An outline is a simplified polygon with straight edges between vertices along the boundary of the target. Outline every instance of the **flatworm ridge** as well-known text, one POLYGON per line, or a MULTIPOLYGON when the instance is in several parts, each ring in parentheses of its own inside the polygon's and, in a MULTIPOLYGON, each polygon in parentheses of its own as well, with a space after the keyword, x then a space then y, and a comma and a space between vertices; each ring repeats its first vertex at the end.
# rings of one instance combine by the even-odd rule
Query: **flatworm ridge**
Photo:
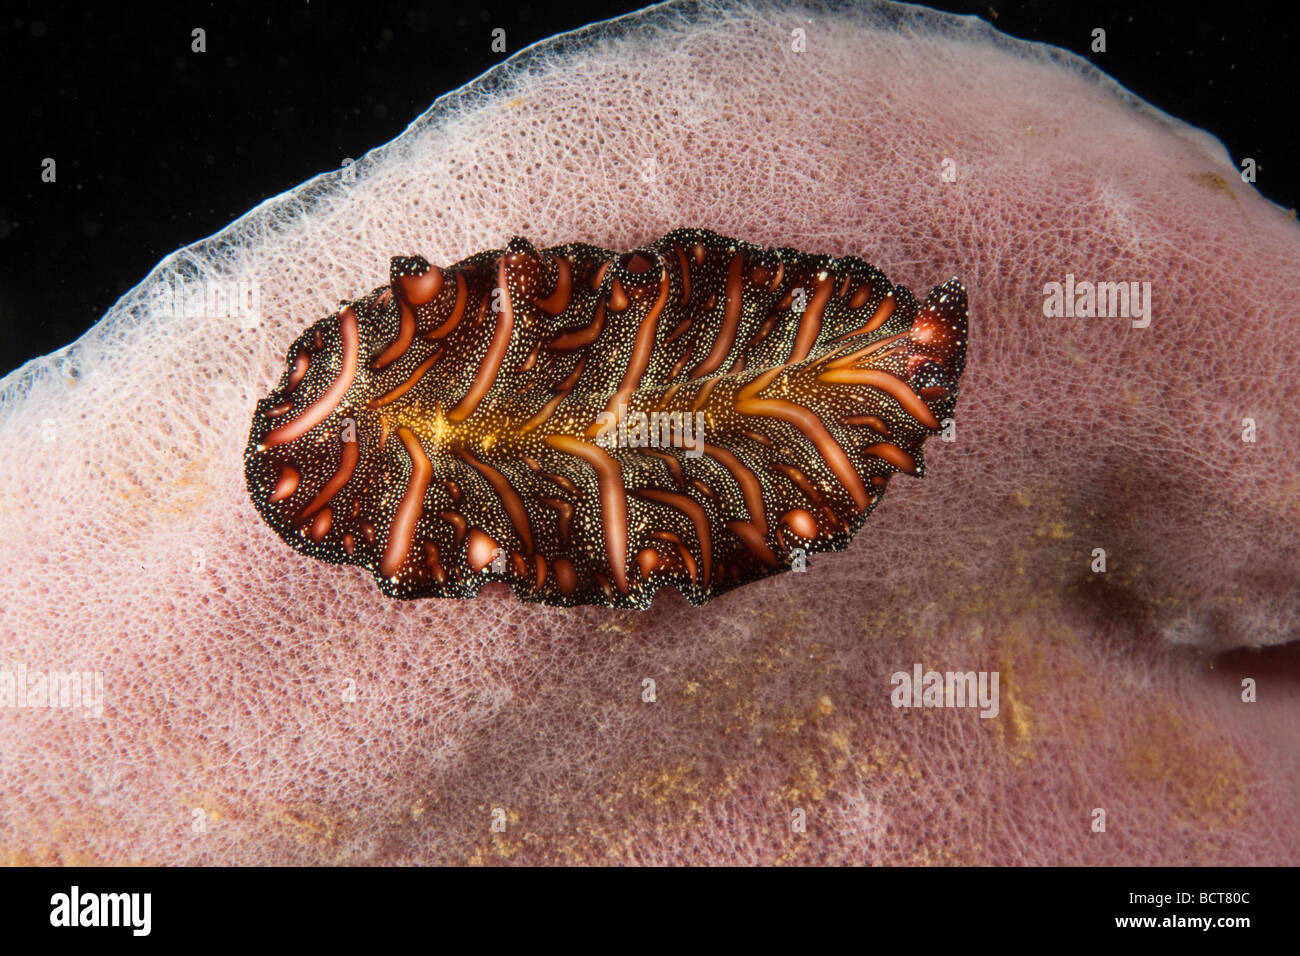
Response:
POLYGON ((487 581, 506 581, 523 601, 646 608, 659 587, 676 587, 692 604, 807 562, 807 554, 845 549, 896 472, 923 475, 922 444, 953 415, 967 344, 967 291, 955 278, 933 289, 923 302, 860 259, 765 248, 699 229, 681 229, 623 255, 580 242, 539 250, 522 237, 443 269, 418 256, 392 258, 389 283, 309 327, 289 349, 281 383, 255 410, 245 458, 246 486, 263 519, 297 550, 330 562, 362 565, 391 597, 473 597, 487 581))

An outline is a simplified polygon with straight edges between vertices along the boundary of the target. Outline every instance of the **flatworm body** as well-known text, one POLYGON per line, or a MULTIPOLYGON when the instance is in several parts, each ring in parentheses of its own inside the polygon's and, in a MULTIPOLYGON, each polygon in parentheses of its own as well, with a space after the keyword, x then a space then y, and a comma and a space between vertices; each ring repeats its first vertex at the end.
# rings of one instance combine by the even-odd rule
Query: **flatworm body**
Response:
POLYGON ((257 405, 245 458, 247 483, 253 502, 268 524, 296 549, 328 561, 363 565, 391 597, 474 596, 487 580, 507 581, 522 599, 558 605, 595 604, 644 609, 660 586, 675 586, 693 603, 800 564, 808 553, 844 549, 896 472, 922 475, 922 442, 951 415, 966 355, 966 290, 955 278, 931 291, 923 304, 864 261, 759 247, 697 229, 681 229, 625 255, 577 242, 539 251, 523 238, 441 270, 418 256, 392 258, 390 283, 313 325, 291 346, 279 388, 257 405))

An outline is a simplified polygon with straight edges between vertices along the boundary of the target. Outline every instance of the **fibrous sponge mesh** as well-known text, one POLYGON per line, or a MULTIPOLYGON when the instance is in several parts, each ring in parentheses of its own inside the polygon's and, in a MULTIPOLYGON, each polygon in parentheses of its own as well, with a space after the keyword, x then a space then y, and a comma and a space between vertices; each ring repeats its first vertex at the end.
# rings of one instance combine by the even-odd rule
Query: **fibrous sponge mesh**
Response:
MULTIPOLYGON (((75 345, 14 372, 1 385, 0 565, 10 598, 0 606, 0 667, 101 671, 106 684, 102 719, 28 708, 0 710, 0 847, 10 860, 209 862, 520 861, 1182 861, 1189 831, 1206 863, 1280 852, 1268 836, 1300 747, 1247 790, 1237 780, 1274 748, 1188 692, 1172 714, 1096 678, 1119 634, 1210 646, 1277 643, 1296 634, 1296 329, 1293 292, 1300 280, 1296 225, 1238 180, 1220 144, 1140 103, 1074 56, 1005 38, 981 22, 906 7, 671 3, 533 48, 436 104, 395 141, 260 206, 219 234, 169 256, 75 345), (899 480, 853 549, 694 610, 667 594, 647 614, 537 608, 492 591, 469 603, 388 601, 362 569, 329 567, 294 553, 260 522, 245 493, 241 458, 253 405, 280 378, 287 346, 307 324, 385 281, 389 256, 419 253, 443 265, 524 234, 540 247, 575 240, 626 250, 687 224, 765 244, 863 257, 915 291, 959 275, 970 291, 971 341, 955 444, 935 445, 925 481, 899 480), (1003 712, 996 721, 891 709, 889 674, 920 660, 944 669, 1005 666, 1003 712), (1151 283, 1152 320, 1044 317, 1043 286, 1070 273, 1080 280, 1151 283), (1094 784, 1147 825, 1103 846, 1075 825, 1094 784), (260 296, 257 313, 190 305, 214 288, 260 296), (1154 725, 1154 755, 1125 734, 1136 707, 1154 725), (1087 574, 1096 547, 1112 558, 1104 586, 1087 574), (1227 749, 1207 749, 1197 728, 1214 719, 1227 749), (1243 419, 1256 421, 1261 441, 1242 443, 1243 419), (800 808, 811 821, 802 835, 789 822, 800 808)), ((1147 643, 1140 663, 1161 693, 1177 698, 1189 679, 1182 659, 1147 643)))

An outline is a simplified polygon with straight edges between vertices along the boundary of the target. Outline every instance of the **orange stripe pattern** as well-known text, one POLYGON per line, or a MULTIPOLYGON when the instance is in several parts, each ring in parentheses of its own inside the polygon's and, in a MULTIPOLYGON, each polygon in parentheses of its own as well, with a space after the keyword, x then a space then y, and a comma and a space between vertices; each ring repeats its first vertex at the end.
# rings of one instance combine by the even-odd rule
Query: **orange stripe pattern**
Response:
POLYGON ((278 386, 256 407, 245 456, 246 483, 253 503, 268 525, 298 551, 329 562, 359 564, 372 572, 384 594, 400 598, 473 597, 487 581, 506 582, 524 601, 647 608, 660 587, 674 587, 696 605, 752 581, 807 566, 808 554, 844 549, 872 512, 892 474, 923 475, 925 438, 950 429, 967 348, 967 291, 955 278, 933 289, 922 302, 861 259, 762 247, 699 229, 680 229, 626 254, 576 242, 540 250, 523 238, 440 269, 418 255, 391 259, 390 282, 309 327, 290 345, 278 386))

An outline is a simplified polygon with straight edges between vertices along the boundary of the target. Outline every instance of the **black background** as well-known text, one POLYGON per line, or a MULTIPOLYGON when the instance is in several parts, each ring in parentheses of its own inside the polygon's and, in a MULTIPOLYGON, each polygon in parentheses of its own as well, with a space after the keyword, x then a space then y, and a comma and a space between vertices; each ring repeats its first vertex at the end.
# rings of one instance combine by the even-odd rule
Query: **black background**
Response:
MULTIPOLYGON (((0 68, 3 72, 3 192, 0 201, 0 374, 75 339, 170 251, 216 232, 258 203, 397 136, 441 94, 460 86, 505 57, 490 50, 490 31, 505 28, 510 53, 549 35, 638 8, 633 0, 552 4, 365 3, 173 4, 154 9, 33 3, 8 4, 0 19, 0 68), (57 159, 58 182, 48 185, 39 178, 44 157, 57 159), (191 29, 206 29, 207 53, 190 53, 191 29)), ((1235 4, 1048 3, 995 0, 934 4, 954 12, 977 14, 1011 35, 1059 45, 1086 57, 1143 98, 1222 139, 1235 161, 1252 156, 1259 165, 1258 189, 1287 208, 1298 205, 1295 26, 1235 4), (1108 53, 1088 52, 1093 28, 1107 29, 1108 53)))
POLYGON ((1232 953, 1294 950, 1293 873, 1285 868, 1012 868, 760 869, 700 868, 692 871, 572 869, 542 873, 353 868, 199 869, 72 868, 0 871, 0 926, 6 946, 28 941, 16 951, 40 953, 109 946, 130 952, 152 945, 173 953, 198 941, 203 949, 370 954, 377 949, 508 952, 592 951, 760 953, 841 944, 865 953, 1058 953, 1064 939, 1070 951, 1159 951, 1232 953), (83 892, 152 892, 152 934, 138 939, 125 928, 51 928, 51 895, 69 892, 73 883, 83 892), (1250 927, 1200 929, 1116 927, 1116 917, 1249 917, 1250 927), (1171 905, 1133 904, 1131 894, 1179 893, 1248 893, 1249 903, 1171 905))

